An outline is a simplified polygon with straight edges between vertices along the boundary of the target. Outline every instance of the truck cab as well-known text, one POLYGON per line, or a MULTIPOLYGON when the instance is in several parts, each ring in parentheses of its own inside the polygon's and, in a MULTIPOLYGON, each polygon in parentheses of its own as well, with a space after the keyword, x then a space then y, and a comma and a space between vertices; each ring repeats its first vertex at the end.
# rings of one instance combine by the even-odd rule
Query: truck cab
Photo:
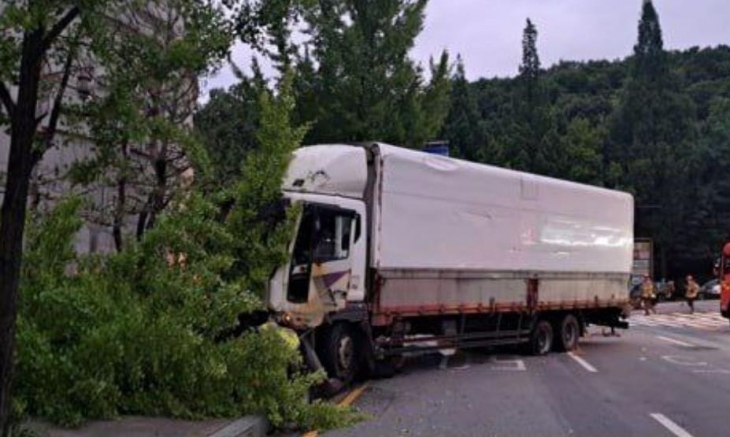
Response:
POLYGON ((299 212, 294 238, 290 248, 289 262, 277 269, 270 282, 268 299, 269 307, 284 324, 295 329, 312 328, 321 325, 326 315, 344 310, 349 302, 363 300, 365 295, 366 253, 366 240, 365 233, 366 219, 364 203, 360 200, 332 195, 286 193, 287 197, 299 212))

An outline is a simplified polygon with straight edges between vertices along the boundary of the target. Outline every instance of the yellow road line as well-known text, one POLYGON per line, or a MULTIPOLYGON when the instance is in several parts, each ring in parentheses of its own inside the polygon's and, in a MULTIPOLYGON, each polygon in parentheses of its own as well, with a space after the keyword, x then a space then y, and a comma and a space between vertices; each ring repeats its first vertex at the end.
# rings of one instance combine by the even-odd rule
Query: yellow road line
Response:
POLYGON ((360 386, 355 388, 346 395, 338 404, 338 406, 343 407, 348 407, 352 405, 362 394, 368 387, 368 382, 360 386))
MULTIPOLYGON (((362 385, 353 389, 338 403, 338 407, 348 407, 352 405, 362 394, 368 387, 368 382, 362 385)), ((302 437, 318 437, 318 430, 313 430, 307 432, 302 435, 302 437)))

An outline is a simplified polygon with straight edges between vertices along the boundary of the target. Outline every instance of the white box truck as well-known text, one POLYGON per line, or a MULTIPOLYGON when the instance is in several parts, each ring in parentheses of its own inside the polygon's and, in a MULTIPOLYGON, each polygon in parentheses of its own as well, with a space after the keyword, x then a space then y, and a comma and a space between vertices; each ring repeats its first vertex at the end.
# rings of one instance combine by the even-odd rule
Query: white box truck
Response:
POLYGON ((627 328, 621 319, 628 300, 628 285, 633 259, 633 198, 624 193, 376 143, 361 145, 318 145, 296 150, 283 185, 285 199, 302 207, 288 262, 273 274, 268 291, 268 304, 278 323, 299 332, 307 361, 314 367, 323 366, 330 376, 348 383, 360 369, 370 368, 375 361, 409 352, 429 343, 435 349, 524 343, 536 354, 574 349, 587 324, 627 328))

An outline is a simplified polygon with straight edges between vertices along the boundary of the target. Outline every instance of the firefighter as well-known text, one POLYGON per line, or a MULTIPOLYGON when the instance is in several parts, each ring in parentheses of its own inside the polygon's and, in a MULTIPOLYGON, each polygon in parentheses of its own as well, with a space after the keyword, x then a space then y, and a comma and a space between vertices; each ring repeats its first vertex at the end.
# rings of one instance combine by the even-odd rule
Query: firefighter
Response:
POLYGON ((686 285, 685 298, 690 309, 690 314, 694 314, 694 302, 697 298, 699 294, 700 287, 694 279, 692 275, 688 275, 686 278, 686 285))
POLYGON ((717 273, 721 286, 721 293, 720 306, 721 314, 725 317, 730 318, 730 307, 729 309, 730 301, 730 241, 724 245, 721 258, 719 264, 716 268, 717 273))
POLYGON ((651 313, 656 313, 656 310, 654 308, 654 300, 655 296, 654 287, 653 283, 649 275, 645 275, 641 288, 641 296, 645 311, 645 315, 649 315, 651 313))

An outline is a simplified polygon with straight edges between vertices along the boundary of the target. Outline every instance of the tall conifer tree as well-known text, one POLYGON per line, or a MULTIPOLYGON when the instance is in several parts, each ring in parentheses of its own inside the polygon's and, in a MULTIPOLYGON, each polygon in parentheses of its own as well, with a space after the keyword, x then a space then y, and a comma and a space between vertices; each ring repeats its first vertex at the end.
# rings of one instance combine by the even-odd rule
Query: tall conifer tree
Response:
POLYGON ((656 244, 658 259, 657 271, 663 276, 669 267, 670 258, 680 252, 676 237, 691 200, 687 191, 687 182, 692 170, 694 112, 691 101, 680 90, 678 81, 669 70, 658 15, 651 1, 647 0, 643 2, 641 18, 638 25, 638 34, 628 80, 619 106, 613 118, 611 158, 622 173, 619 179, 620 188, 631 190, 635 193, 637 208, 636 235, 652 237, 656 244))

